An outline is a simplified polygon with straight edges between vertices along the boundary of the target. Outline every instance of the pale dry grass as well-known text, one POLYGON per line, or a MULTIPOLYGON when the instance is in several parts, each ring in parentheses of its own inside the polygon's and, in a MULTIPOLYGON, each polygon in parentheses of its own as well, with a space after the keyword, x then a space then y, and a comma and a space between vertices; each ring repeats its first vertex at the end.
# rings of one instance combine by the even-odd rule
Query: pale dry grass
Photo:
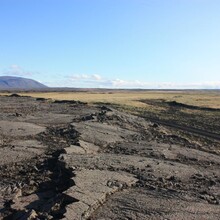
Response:
MULTIPOLYGON (((139 101, 139 100, 150 99, 163 99, 169 101, 175 101, 186 104, 190 105, 194 105, 198 106, 216 108, 220 108, 220 91, 134 91, 130 90, 124 91, 114 91, 109 92, 76 92, 23 92, 18 94, 25 95, 34 97, 49 98, 57 100, 78 100, 83 102, 94 103, 100 102, 131 106, 136 107, 147 107, 149 106, 139 101)), ((6 93, 0 93, 5 94, 6 93)))

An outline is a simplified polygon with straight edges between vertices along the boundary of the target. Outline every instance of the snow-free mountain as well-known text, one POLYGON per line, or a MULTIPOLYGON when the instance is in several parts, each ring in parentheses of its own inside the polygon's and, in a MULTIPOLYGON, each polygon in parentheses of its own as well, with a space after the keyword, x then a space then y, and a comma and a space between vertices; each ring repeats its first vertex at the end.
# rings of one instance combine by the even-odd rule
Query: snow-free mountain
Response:
POLYGON ((43 89, 48 87, 41 83, 40 83, 37 81, 30 79, 21 77, 9 76, 0 76, 0 90, 4 90, 9 89, 9 90, 16 89, 28 90, 35 89, 43 89))

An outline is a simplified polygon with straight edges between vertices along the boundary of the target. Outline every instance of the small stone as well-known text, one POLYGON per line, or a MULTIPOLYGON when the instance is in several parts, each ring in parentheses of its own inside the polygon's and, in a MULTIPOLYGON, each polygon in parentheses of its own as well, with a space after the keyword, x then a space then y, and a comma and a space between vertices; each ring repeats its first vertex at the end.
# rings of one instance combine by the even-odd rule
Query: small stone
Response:
POLYGON ((173 181, 176 179, 175 176, 170 176, 166 177, 166 180, 173 181))
POLYGON ((165 181, 163 177, 159 177, 158 180, 163 183, 165 182, 165 181))
POLYGON ((113 185, 112 181, 107 181, 107 186, 110 187, 113 185))
POLYGON ((28 220, 32 220, 36 219, 38 215, 37 214, 35 211, 36 210, 31 210, 29 211, 22 216, 21 219, 24 220, 22 219, 26 220, 24 219, 28 220))

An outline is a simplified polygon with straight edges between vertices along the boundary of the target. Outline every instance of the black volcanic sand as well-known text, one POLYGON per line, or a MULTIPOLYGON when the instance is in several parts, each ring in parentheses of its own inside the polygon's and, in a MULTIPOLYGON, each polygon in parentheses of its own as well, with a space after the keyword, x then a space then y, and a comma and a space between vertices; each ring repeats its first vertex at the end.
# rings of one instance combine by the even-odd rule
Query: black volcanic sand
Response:
POLYGON ((220 159, 219 114, 218 110, 200 109, 175 103, 155 102, 147 100, 148 104, 165 107, 164 115, 143 112, 139 117, 117 110, 110 106, 94 106, 75 101, 54 101, 13 95, 9 97, 0 96, 0 219, 110 219, 204 219, 220 219, 220 159), (200 112, 195 119, 194 115, 190 111, 200 112), (185 107, 189 110, 184 112, 185 107))

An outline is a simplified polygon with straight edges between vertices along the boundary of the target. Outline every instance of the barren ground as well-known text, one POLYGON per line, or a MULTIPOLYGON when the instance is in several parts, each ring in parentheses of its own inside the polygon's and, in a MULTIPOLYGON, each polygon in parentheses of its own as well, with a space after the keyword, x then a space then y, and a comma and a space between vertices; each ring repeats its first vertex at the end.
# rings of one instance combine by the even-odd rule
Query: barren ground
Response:
POLYGON ((146 109, 136 109, 122 108, 117 105, 93 105, 75 101, 55 101, 48 99, 14 96, 0 96, 0 219, 70 219, 110 219, 184 219, 188 220, 195 219, 220 219, 220 110, 209 107, 201 107, 158 99, 145 99, 141 102, 153 107, 146 109))

